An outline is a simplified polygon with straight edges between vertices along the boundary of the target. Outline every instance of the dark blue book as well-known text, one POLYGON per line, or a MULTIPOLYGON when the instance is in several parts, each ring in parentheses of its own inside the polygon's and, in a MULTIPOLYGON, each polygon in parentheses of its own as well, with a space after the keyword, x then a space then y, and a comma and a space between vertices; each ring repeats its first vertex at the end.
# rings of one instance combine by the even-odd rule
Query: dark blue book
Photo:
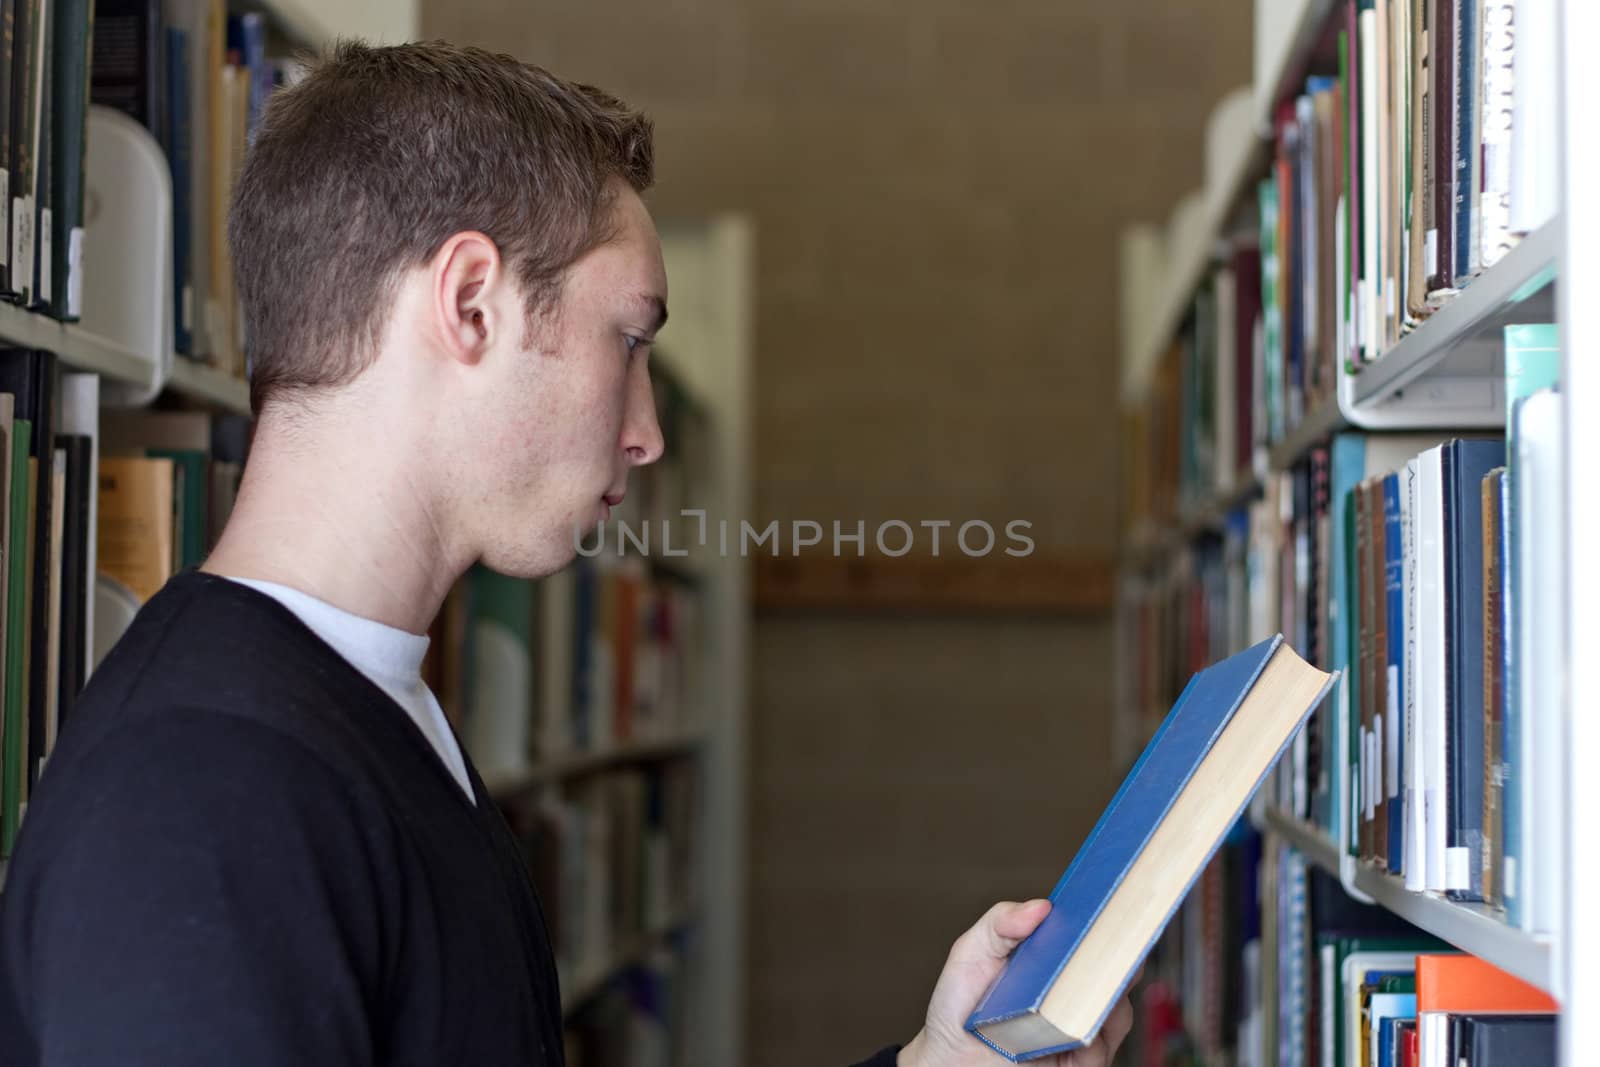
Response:
POLYGON ((1331 684, 1334 677, 1309 665, 1278 635, 1194 675, 1049 897, 1054 907, 1036 931, 1020 944, 967 1023, 967 1028, 1007 1058, 1018 1062, 1074 1049, 1092 1041, 1143 959, 1272 766, 1331 684))
POLYGON ((596 741, 592 736, 590 717, 592 693, 592 646, 596 612, 595 598, 597 578, 594 565, 587 558, 580 558, 573 563, 574 583, 574 661, 572 667, 572 706, 571 711, 574 743, 579 750, 589 748, 596 741))
POLYGON ((1472 253, 1479 227, 1473 208, 1473 183, 1478 145, 1477 131, 1478 123, 1476 96, 1481 84, 1481 76, 1478 72, 1478 34, 1475 3, 1459 3, 1457 7, 1459 22, 1456 35, 1455 123, 1453 192, 1455 216, 1455 283, 1458 287, 1467 284, 1472 274, 1472 253))
POLYGON ((1446 610, 1446 764, 1447 768, 1446 889, 1456 899, 1475 901, 1483 900, 1484 708, 1482 477, 1505 462, 1504 440, 1453 440, 1443 451, 1445 580, 1446 610))
POLYGON ((1534 1064, 1552 1064, 1557 1062, 1555 1016, 1478 1015, 1459 1017, 1457 1052, 1460 1062, 1468 1067, 1530 1067, 1534 1064))
POLYGON ((1387 648, 1386 653, 1387 685, 1383 688, 1387 695, 1387 706, 1384 710, 1386 733, 1385 743, 1384 794, 1388 802, 1387 867, 1392 874, 1403 875, 1404 839, 1406 822, 1402 784, 1404 763, 1404 660, 1405 656, 1404 579, 1399 474, 1391 473, 1384 478, 1382 489, 1385 530, 1385 577, 1387 648))
POLYGON ((228 15, 226 30, 226 46, 229 52, 238 55, 233 61, 245 67, 248 72, 247 115, 247 143, 252 143, 268 95, 273 87, 271 66, 266 57, 266 18, 259 12, 228 15))
POLYGON ((170 25, 166 30, 167 125, 170 135, 168 155, 173 195, 174 346, 178 354, 193 357, 192 318, 194 307, 191 268, 191 210, 192 142, 190 92, 191 73, 187 30, 170 25))

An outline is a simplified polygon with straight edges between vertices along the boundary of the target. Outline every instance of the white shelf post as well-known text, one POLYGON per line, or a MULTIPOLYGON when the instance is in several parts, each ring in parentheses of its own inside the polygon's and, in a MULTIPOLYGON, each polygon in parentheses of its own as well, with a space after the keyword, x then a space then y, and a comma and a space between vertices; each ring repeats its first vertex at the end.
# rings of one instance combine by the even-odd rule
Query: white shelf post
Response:
POLYGON ((1600 674, 1595 665, 1595 651, 1600 648, 1600 561, 1594 547, 1600 535, 1600 485, 1593 462, 1600 454, 1600 311, 1594 300, 1600 289, 1600 268, 1592 252, 1600 243, 1600 204, 1593 194, 1593 179, 1600 162, 1600 129, 1595 122, 1592 105, 1600 96, 1600 66, 1594 62, 1593 47, 1600 39, 1600 7, 1591 0, 1560 0, 1560 136, 1562 144, 1562 208, 1566 222, 1559 305, 1567 415, 1567 645, 1567 805, 1564 882, 1565 914, 1554 961, 1562 1004, 1561 1063, 1569 1067, 1592 1060, 1600 1002, 1600 922, 1589 895, 1577 890, 1600 883, 1600 777, 1594 772, 1600 751, 1600 674))

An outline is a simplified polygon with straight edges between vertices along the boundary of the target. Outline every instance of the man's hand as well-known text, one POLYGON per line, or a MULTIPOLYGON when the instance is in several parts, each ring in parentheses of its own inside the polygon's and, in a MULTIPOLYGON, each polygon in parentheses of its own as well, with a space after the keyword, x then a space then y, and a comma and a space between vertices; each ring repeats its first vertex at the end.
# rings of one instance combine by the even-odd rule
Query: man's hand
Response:
MULTIPOLYGON (((963 1027, 971 1013, 1003 966, 1011 951, 1039 925, 1051 908, 1048 900, 1036 900, 1021 904, 1007 902, 994 905, 980 921, 956 941, 935 987, 923 1030, 898 1054, 897 1067, 993 1067, 1004 1060, 963 1027)), ((1107 1067, 1132 1026, 1132 1006, 1125 996, 1113 1009, 1092 1045, 1035 1062, 1045 1067, 1107 1067)))

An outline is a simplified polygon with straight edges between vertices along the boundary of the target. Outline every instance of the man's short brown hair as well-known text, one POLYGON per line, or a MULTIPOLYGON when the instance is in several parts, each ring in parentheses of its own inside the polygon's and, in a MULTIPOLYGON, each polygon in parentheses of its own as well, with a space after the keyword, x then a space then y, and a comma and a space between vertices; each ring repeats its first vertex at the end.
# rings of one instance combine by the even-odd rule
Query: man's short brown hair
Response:
POLYGON ((344 384, 376 356, 401 272, 425 264, 452 234, 480 231, 495 242, 509 271, 523 287, 530 319, 557 296, 565 268, 607 238, 608 181, 619 176, 641 193, 653 180, 652 126, 648 119, 601 90, 566 81, 506 55, 436 41, 383 48, 343 40, 313 64, 301 82, 273 94, 236 186, 229 219, 229 237, 251 358, 253 408, 288 390, 344 384))

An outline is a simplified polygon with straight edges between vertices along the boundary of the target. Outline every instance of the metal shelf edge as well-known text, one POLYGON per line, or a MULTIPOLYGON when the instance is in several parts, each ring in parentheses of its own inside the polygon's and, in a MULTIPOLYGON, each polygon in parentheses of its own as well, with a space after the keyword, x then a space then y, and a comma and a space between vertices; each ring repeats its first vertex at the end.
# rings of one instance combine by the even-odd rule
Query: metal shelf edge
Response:
POLYGON ((568 753, 533 765, 524 769, 486 775, 484 784, 487 791, 497 799, 507 799, 542 785, 584 775, 609 767, 649 761, 689 751, 702 744, 706 736, 705 730, 695 729, 657 739, 630 742, 600 751, 568 753))
POLYGON ((1547 992, 1554 988, 1551 948, 1547 941, 1508 924, 1479 906, 1449 900, 1435 895, 1407 890, 1395 877, 1367 867, 1358 868, 1355 880, 1356 887, 1384 907, 1415 925, 1547 992))
POLYGON ((1393 345, 1386 353, 1354 376, 1354 394, 1357 405, 1364 407, 1378 404, 1419 377, 1448 354, 1454 346, 1484 321, 1511 303, 1522 300, 1551 279, 1560 254, 1560 221, 1558 217, 1522 239, 1502 260, 1485 271, 1425 321, 1393 345))

